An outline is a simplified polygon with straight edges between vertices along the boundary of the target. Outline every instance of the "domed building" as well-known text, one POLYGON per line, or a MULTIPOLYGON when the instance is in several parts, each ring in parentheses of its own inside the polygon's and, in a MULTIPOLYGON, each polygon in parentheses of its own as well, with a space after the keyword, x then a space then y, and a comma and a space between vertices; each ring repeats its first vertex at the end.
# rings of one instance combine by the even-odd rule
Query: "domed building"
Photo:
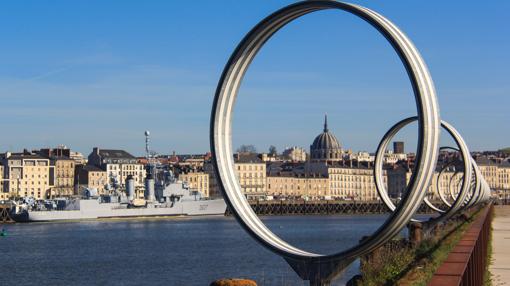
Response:
POLYGON ((327 115, 325 115, 324 129, 322 133, 317 136, 310 147, 310 161, 314 162, 342 161, 343 150, 339 142, 335 136, 329 131, 327 123, 327 115))

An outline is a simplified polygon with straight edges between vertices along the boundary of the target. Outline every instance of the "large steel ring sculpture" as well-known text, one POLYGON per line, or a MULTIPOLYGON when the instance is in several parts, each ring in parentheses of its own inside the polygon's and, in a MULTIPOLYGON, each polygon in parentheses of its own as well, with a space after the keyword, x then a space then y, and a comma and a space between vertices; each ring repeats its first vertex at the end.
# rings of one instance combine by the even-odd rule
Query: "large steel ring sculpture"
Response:
MULTIPOLYGON (((449 204, 445 199, 444 202, 449 208, 446 212, 434 206, 427 198, 424 198, 424 202, 432 209, 439 212, 440 216, 436 217, 433 221, 441 221, 450 218, 464 206, 466 198, 471 188, 472 174, 472 159, 468 147, 463 139, 456 129, 445 121, 441 121, 441 126, 451 135, 458 146, 463 159, 464 169, 464 174, 460 194, 454 198, 454 204, 449 204)), ((396 207, 390 198, 383 183, 383 174, 382 170, 384 153, 394 136, 404 127, 419 119, 416 117, 409 117, 397 123, 386 132, 377 149, 374 167, 374 176, 376 188, 381 199, 391 211, 395 211, 396 207)), ((419 221, 414 219, 413 219, 413 221, 419 221)))
MULTIPOLYGON (((402 228, 410 221, 422 202, 435 171, 439 147, 440 125, 441 123, 434 85, 426 65, 415 46, 400 29, 387 19, 372 10, 357 5, 333 1, 306 1, 293 4, 275 12, 256 25, 241 41, 226 64, 218 84, 212 108, 210 131, 210 140, 213 162, 220 189, 232 213, 240 224, 251 236, 268 249, 284 258, 303 280, 309 280, 311 285, 326 285, 357 257, 368 253, 379 247, 399 233, 402 228), (362 19, 378 30, 392 46, 400 58, 412 85, 417 108, 418 136, 418 144, 414 171, 402 200, 382 226, 372 235, 354 247, 336 253, 324 255, 306 251, 291 245, 277 236, 261 222, 252 209, 241 189, 234 167, 231 136, 234 105, 242 80, 252 61, 258 52, 274 33, 295 19, 310 13, 328 9, 336 9, 348 12, 362 19)), ((469 152, 463 141, 458 141, 465 155, 469 157, 469 152)), ((471 168, 466 168, 466 182, 470 180, 471 168)), ((459 195, 456 206, 465 200, 459 196, 466 196, 465 192, 459 195)), ((482 193, 478 201, 482 201, 488 196, 482 193)), ((468 188, 470 183, 462 183, 468 188)), ((465 164, 472 163, 469 158, 465 164)))

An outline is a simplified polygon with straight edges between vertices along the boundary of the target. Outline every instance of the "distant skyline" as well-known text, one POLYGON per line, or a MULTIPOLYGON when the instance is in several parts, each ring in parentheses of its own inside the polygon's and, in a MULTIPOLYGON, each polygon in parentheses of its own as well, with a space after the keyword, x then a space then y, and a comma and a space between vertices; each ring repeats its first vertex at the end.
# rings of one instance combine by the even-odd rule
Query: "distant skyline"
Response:
MULTIPOLYGON (((144 130, 151 130, 151 147, 160 154, 209 152, 209 116, 216 85, 227 59, 245 34, 257 23, 272 12, 294 1, 149 1, 43 1, 0 2, 0 79, 1 125, 0 152, 64 145, 88 155, 94 146, 107 149, 124 149, 135 155, 144 155, 144 130)), ((340 11, 321 11, 304 17, 278 32, 257 56, 243 83, 235 109, 233 147, 252 143, 261 152, 273 145, 281 152, 285 146, 299 146, 308 149, 315 136, 321 132, 324 113, 328 114, 329 126, 345 149, 373 152, 385 131, 400 119, 416 114, 412 91, 405 72, 392 48, 372 27, 351 15, 340 11)), ((472 151, 498 149, 510 146, 509 122, 510 86, 508 67, 510 63, 510 27, 506 19, 510 2, 496 1, 482 5, 478 2, 350 1, 377 11, 397 24, 417 46, 428 65, 436 86, 442 119, 449 121, 459 130, 472 151)), ((395 139, 406 140, 406 152, 411 152, 415 143, 412 127, 395 139)))

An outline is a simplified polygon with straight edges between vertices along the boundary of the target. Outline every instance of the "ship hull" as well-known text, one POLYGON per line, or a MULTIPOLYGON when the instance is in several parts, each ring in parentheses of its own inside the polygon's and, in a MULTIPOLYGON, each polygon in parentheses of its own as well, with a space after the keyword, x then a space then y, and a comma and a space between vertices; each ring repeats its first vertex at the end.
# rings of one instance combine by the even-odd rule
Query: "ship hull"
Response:
POLYGON ((171 207, 154 207, 132 208, 127 208, 118 203, 100 203, 95 200, 81 200, 79 210, 47 211, 29 211, 27 220, 32 222, 51 221, 82 220, 109 218, 148 217, 181 216, 197 216, 224 215, 226 210, 226 204, 221 198, 216 200, 204 200, 177 202, 171 207))

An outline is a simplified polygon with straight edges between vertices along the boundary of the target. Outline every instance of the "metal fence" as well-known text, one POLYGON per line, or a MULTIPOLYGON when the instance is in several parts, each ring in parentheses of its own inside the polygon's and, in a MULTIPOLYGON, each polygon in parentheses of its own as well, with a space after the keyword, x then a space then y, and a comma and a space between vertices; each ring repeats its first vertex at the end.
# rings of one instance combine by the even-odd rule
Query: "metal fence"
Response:
POLYGON ((480 286, 484 284, 484 277, 488 261, 488 245, 490 237, 491 224, 493 211, 492 210, 494 205, 490 204, 482 210, 482 212, 472 224, 455 247, 450 253, 447 258, 437 270, 428 285, 431 286, 453 285, 474 286, 480 286))
MULTIPOLYGON (((249 203, 253 210, 258 215, 322 215, 345 214, 380 214, 389 213, 390 211, 387 206, 380 201, 333 201, 323 200, 321 201, 250 201, 249 203)), ((434 212, 427 205, 422 204, 418 210, 418 213, 425 214, 429 214, 434 212)), ((232 215, 230 209, 227 209, 226 214, 227 216, 232 215)), ((439 202, 437 205, 441 205, 439 202)))

